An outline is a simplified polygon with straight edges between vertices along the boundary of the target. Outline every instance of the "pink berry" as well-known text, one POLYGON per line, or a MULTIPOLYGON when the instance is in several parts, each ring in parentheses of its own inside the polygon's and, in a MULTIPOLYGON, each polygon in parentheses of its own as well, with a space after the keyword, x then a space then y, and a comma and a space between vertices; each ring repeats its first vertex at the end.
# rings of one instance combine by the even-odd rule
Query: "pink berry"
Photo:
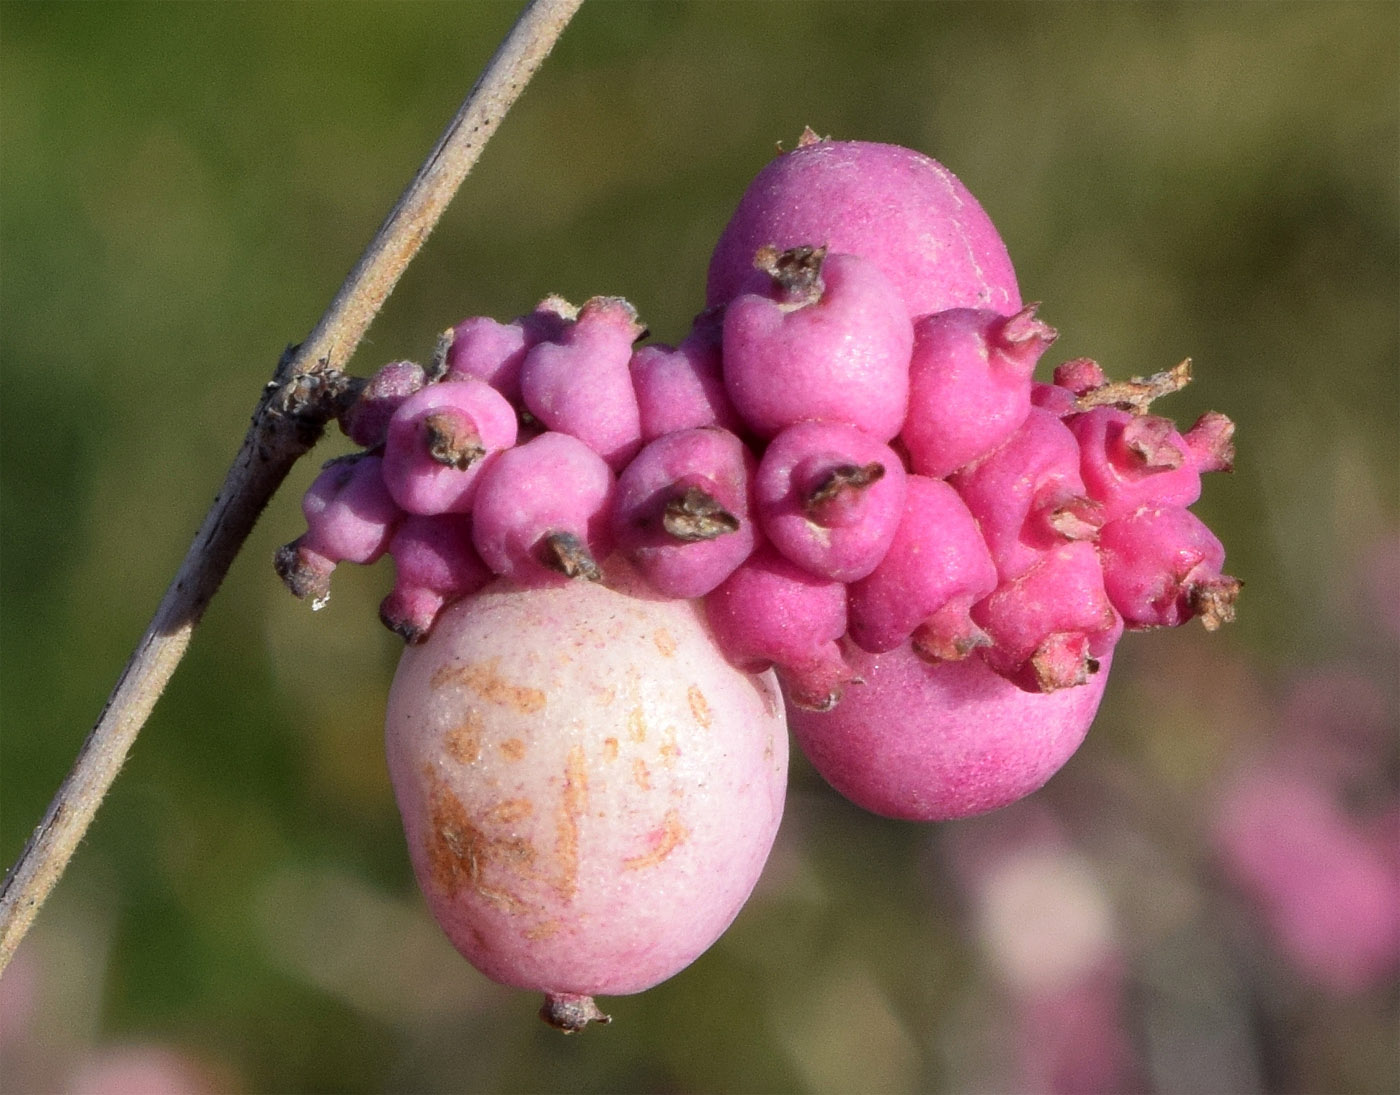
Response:
POLYGON ((548 432, 498 455, 484 472, 473 509, 473 539, 478 552, 492 571, 527 586, 559 584, 571 578, 601 579, 598 561, 606 557, 610 546, 609 521, 615 481, 604 459, 581 441, 568 434, 548 432))
POLYGON ((1028 691, 1048 692, 1081 686, 1101 671, 1101 664, 1121 633, 1122 625, 1104 590, 1103 574, 1094 544, 1074 540, 1045 552, 1035 566, 1003 584, 972 609, 972 618, 991 637, 991 644, 981 648, 980 654, 990 667, 1028 691))
POLYGON ((787 427, 769 444, 760 463, 755 484, 757 510, 765 535, 784 556, 818 576, 848 583, 864 577, 874 569, 890 547, 904 507, 906 474, 898 454, 860 429, 841 423, 809 421, 787 427))
POLYGON ((426 384, 426 376, 422 367, 411 361, 398 361, 383 366, 369 379, 356 400, 341 416, 341 428, 355 443, 367 449, 377 448, 385 442, 390 418, 404 400, 426 384))
POLYGON ((916 151, 892 145, 817 139, 809 130, 797 147, 771 161, 750 184, 715 248, 708 271, 707 302, 710 307, 722 306, 746 292, 763 292, 763 282, 750 267, 756 250, 768 244, 781 250, 810 244, 861 256, 877 264, 902 295, 910 319, 951 308, 982 308, 1008 314, 1021 307, 1014 271, 998 233, 974 197, 946 168, 916 151))
POLYGON ((769 853, 783 808, 788 753, 782 702, 771 676, 749 676, 720 658, 694 602, 638 597, 598 584, 524 591, 499 583, 445 610, 426 643, 406 648, 390 693, 385 740, 390 772, 416 876, 430 908, 453 945, 486 976, 501 983, 547 994, 544 1017, 571 1030, 600 1015, 590 996, 639 992, 683 970, 725 930, 746 900, 769 853))
POLYGON ((275 566, 282 579, 297 597, 313 599, 313 607, 320 608, 329 597, 329 579, 336 564, 343 561, 364 564, 372 563, 385 553, 393 528, 404 515, 385 488, 381 474, 382 460, 377 455, 335 459, 326 465, 302 498, 302 511, 307 523, 307 532, 275 553, 275 566))
POLYGON ((643 346, 634 352, 629 366, 639 411, 642 439, 649 442, 664 435, 682 430, 715 425, 735 432, 741 426, 725 391, 721 367, 719 333, 713 326, 697 324, 697 329, 675 348, 659 344, 643 346))
POLYGON ((752 516, 751 487, 755 458, 735 435, 715 427, 676 431, 652 441, 631 461, 618 480, 612 523, 616 548, 627 555, 653 588, 669 597, 694 598, 705 595, 723 581, 755 548, 757 530, 752 516))
POLYGON ((1036 362, 1058 333, 1034 317, 1036 304, 1009 316, 986 310, 957 309, 924 317, 915 325, 915 340, 910 369, 908 416, 901 433, 915 472, 941 478, 992 451, 1016 430, 1030 410, 1030 378, 1036 362))
POLYGON ((1068 540, 1094 540, 1104 520, 1102 506, 1088 497, 1080 474, 1080 451, 1073 433, 1053 413, 1033 406, 1024 422, 1000 447, 950 478, 977 520, 1002 580, 1015 578, 1035 564, 1045 551, 1068 540))
POLYGON ((802 248, 780 254, 769 248, 760 250, 758 259, 775 283, 767 292, 743 294, 726 306, 723 329, 724 382, 730 399, 743 421, 760 437, 770 438, 789 425, 810 418, 851 423, 883 442, 898 433, 907 407, 909 357, 914 334, 897 291, 874 264, 856 256, 802 248))
POLYGON ((1169 419, 1150 414, 1137 415, 1115 407, 1100 406, 1065 420, 1080 444, 1082 477, 1090 496, 1102 504, 1107 522, 1129 515, 1145 506, 1189 506, 1200 497, 1200 469, 1195 453, 1169 419))
POLYGON ((558 296, 545 299, 532 313, 505 325, 487 317, 470 317, 457 324, 453 331, 453 340, 446 359, 446 380, 474 378, 489 384, 515 405, 519 406, 521 398, 520 372, 526 353, 538 342, 559 337, 567 324, 575 318, 578 310, 558 296))
POLYGON ((913 635, 916 650, 929 660, 957 660, 990 641, 969 616, 970 607, 996 589, 997 573, 975 519, 953 488, 943 481, 910 474, 901 518, 890 548, 872 574, 850 586, 850 638, 864 650, 877 653, 894 649, 913 635))
POLYGON ((704 599, 708 618, 718 646, 735 666, 754 673, 774 665, 793 704, 825 710, 836 703, 852 675, 837 641, 846 630, 846 592, 843 584, 815 577, 766 546, 759 549, 704 599))
POLYGON ((862 683, 850 685, 837 706, 827 712, 793 709, 789 723, 803 752, 833 787, 859 806, 883 816, 928 821, 965 817, 1002 807, 1040 788, 1081 744, 1101 700, 1110 658, 1105 654, 1100 671, 1083 686, 1050 693, 1028 693, 1002 677, 976 657, 930 665, 905 644, 885 653, 851 652, 850 668, 862 683))
POLYGON ((384 454, 383 474, 390 493, 405 511, 426 515, 469 511, 486 458, 515 444, 517 432, 517 415, 505 398, 481 380, 469 379, 431 384, 405 399, 390 420, 384 454))
POLYGON ((1225 548, 1201 520, 1182 507, 1167 506, 1143 509, 1105 525, 1099 538, 1105 590, 1129 629, 1178 626, 1198 614, 1211 631, 1234 619, 1234 604, 1242 584, 1238 580, 1222 574, 1225 548))
POLYGON ((641 446, 640 415, 629 369, 633 344, 644 331, 631 304, 617 297, 594 297, 583 305, 576 321, 568 325, 556 339, 537 344, 526 356, 520 375, 522 397, 527 410, 550 430, 570 434, 585 442, 616 471, 621 470, 641 446))
POLYGON ((446 604, 477 591, 495 577, 482 561, 473 547, 470 516, 462 514, 441 514, 430 516, 411 515, 399 525, 388 545, 388 551, 394 561, 396 577, 393 589, 380 605, 380 620, 408 643, 418 643, 426 638, 438 614, 446 604))

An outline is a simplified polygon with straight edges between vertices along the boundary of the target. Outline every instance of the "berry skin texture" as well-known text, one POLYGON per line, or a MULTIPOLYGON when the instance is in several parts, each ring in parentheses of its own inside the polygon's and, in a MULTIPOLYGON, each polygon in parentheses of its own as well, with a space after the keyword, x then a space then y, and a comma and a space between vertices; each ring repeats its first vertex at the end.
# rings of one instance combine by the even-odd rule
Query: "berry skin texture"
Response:
POLYGON ((836 708, 824 713, 794 707, 789 714, 791 728, 805 755, 834 788, 857 805, 883 816, 908 820, 935 821, 967 817, 1007 805, 1040 788, 1080 746, 1101 700, 1112 655, 1102 657, 1100 670, 1082 686, 1049 693, 1027 693, 992 670, 978 657, 930 665, 905 644, 884 654, 853 652, 848 660, 860 683, 849 686, 836 708))
POLYGON ((733 920, 758 878, 777 830, 785 793, 787 743, 782 700, 772 676, 738 672, 718 654, 694 602, 657 599, 612 570, 620 589, 592 583, 525 591, 501 582, 447 609, 424 644, 406 649, 391 688, 386 731, 388 762, 416 876, 434 915, 457 949, 491 980, 549 994, 546 1015, 568 1025, 589 1008, 573 997, 639 992, 680 971, 706 949, 733 920))
POLYGON ((996 229, 971 193, 944 167, 921 153, 897 146, 869 142, 820 140, 808 132, 797 147, 771 161, 749 185, 713 252, 708 273, 707 305, 721 306, 746 292, 764 292, 763 277, 750 266, 757 249, 767 244, 782 249, 808 245, 859 255, 877 264, 903 297, 909 319, 953 308, 982 308, 1010 315, 1022 305, 1011 261, 996 229))
MULTIPOLYGON (((779 288, 741 295, 727 306, 723 322, 724 380, 729 397, 742 420, 758 436, 769 439, 789 425, 808 419, 845 420, 884 442, 898 434, 907 408, 908 364, 914 334, 897 291, 874 264, 851 254, 810 255, 801 288, 783 290, 779 288)), ((781 266, 793 253, 770 255, 764 252, 776 278, 783 276, 781 266)))

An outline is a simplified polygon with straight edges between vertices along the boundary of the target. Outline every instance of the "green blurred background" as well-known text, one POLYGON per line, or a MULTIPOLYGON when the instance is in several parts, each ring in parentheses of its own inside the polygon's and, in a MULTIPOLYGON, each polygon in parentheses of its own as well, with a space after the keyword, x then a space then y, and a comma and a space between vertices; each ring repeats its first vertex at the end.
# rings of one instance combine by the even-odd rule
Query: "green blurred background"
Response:
MULTIPOLYGON (((1400 8, 1392 3, 586 3, 373 327, 351 370, 430 353, 436 331, 470 313, 512 318, 547 293, 627 295, 659 339, 678 339, 701 303, 708 250, 750 176, 803 130, 907 144, 945 161, 980 199, 1005 236, 1027 298, 1063 333, 1046 364, 1086 353, 1122 377, 1194 359, 1197 381, 1166 408, 1181 421, 1214 407, 1237 419, 1241 457, 1235 475, 1212 477, 1200 506, 1248 586, 1234 627, 1128 638, 1094 733, 1040 799, 1070 828, 1121 925, 1136 991, 1130 1019, 1149 1087, 1190 1087, 1173 1068, 1233 1045, 1263 1062, 1243 1083, 1276 1090, 1392 1090, 1395 984, 1340 1001, 1261 958, 1228 983, 1274 1000, 1227 1008, 1218 982, 1171 979, 1181 969, 1219 972, 1234 949, 1173 951, 1220 928, 1234 908, 1211 867, 1201 819, 1222 772, 1267 736, 1291 679, 1318 666, 1349 666, 1383 687, 1385 724, 1395 732, 1395 649, 1383 626, 1374 560, 1399 537, 1400 8), (1201 1017, 1217 1006, 1249 1020, 1232 1043, 1201 1017)), ((534 1020, 535 999, 488 985, 441 941, 414 889, 383 767, 380 717, 398 643, 374 622, 388 567, 338 575, 334 601, 314 617, 272 575, 271 552, 300 531, 297 499, 319 459, 349 448, 337 434, 297 471, 249 540, 97 821, 0 990, 0 1061, 9 1091, 62 1089, 101 1046, 158 1042, 195 1057, 214 1088, 247 1091, 502 1090, 812 1091, 997 1089, 1007 1004, 941 846, 950 831, 866 817, 796 763, 788 817, 764 883, 728 935, 691 969, 644 996, 606 1001, 615 1024, 566 1041, 534 1020)), ((515 17, 516 3, 77 4, 0 4, 0 860, 12 863, 96 716, 208 505, 282 348, 306 334, 515 17)), ((1394 749, 1378 761, 1393 795, 1394 749)))

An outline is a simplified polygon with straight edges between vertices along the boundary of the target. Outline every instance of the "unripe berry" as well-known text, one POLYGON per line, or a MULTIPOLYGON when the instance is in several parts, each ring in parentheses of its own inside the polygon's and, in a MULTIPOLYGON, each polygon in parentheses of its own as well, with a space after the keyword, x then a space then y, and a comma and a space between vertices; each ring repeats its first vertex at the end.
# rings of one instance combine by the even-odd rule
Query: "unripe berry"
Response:
POLYGON ((915 339, 910 368, 908 414, 900 436, 909 451, 912 469, 920 474, 941 478, 991 452, 1016 430, 1030 409, 1030 378, 1036 362, 1058 333, 1036 318, 1034 304, 1009 317, 987 310, 957 309, 922 318, 915 326, 915 339))
POLYGON ((693 602, 637 597, 597 584, 525 591, 501 582, 445 611, 425 644, 407 647, 390 691, 386 736, 389 768, 417 880, 434 915, 452 942, 487 978, 547 994, 546 1018, 574 1029, 598 1013, 585 996, 639 992, 678 972, 705 950, 733 920, 761 873, 782 813, 788 759, 782 704, 772 677, 744 675, 720 657, 693 602))
POLYGON ((541 342, 529 351, 521 368, 520 380, 523 402, 531 414, 550 430, 571 434, 586 443, 618 472, 641 447, 640 417, 629 369, 633 343, 644 332, 634 308, 623 299, 614 297, 594 297, 583 305, 576 322, 569 324, 555 340, 541 342))
POLYGON ((278 550, 274 561, 278 574, 297 597, 311 597, 314 608, 319 608, 328 600, 330 575, 338 562, 372 563, 384 553, 395 525, 404 515, 385 488, 381 475, 382 461, 378 456, 359 456, 329 461, 301 499, 308 530, 301 537, 278 550))
POLYGON ((846 631, 846 589, 842 583, 818 579, 766 546, 760 548, 704 600, 708 619, 719 647, 734 665, 753 673, 774 665, 793 704, 825 710, 836 704, 852 675, 837 641, 846 631))
POLYGON ((759 465, 754 491, 760 522, 767 537, 781 553, 816 576, 849 583, 868 575, 885 555, 895 535, 905 501, 905 471, 898 454, 863 431, 843 423, 807 421, 785 428, 768 446, 759 465))
POLYGON ((762 248, 758 260, 776 283, 767 293, 748 293, 732 301, 725 310, 723 332, 724 382, 730 398, 741 419, 760 437, 771 438, 785 427, 809 418, 851 423, 883 442, 898 433, 907 407, 908 369, 913 333, 897 291, 874 264, 855 256, 801 248, 783 254, 762 248))
POLYGON ((390 418, 384 453, 383 473, 386 485, 396 501, 407 512, 426 515, 469 511, 486 458, 515 444, 517 433, 517 414, 504 397, 482 381, 471 378, 428 385, 407 398, 390 418))
POLYGON ((797 147, 771 161, 750 184, 716 246, 708 270, 707 305, 720 307, 746 292, 763 292, 763 282, 750 267, 756 249, 769 244, 781 250, 810 244, 861 256, 877 264, 902 295, 910 319, 951 308, 986 308, 1009 315, 1021 306, 1014 271, 997 231, 971 193, 943 166, 914 150, 869 142, 820 140, 808 131, 797 147))
POLYGON ((686 598, 701 597, 716 587, 754 550, 757 534, 750 494, 755 460, 736 435, 714 427, 677 431, 656 439, 642 449, 619 477, 612 521, 615 546, 631 560, 652 587, 666 596, 686 598))
POLYGON ((910 474, 902 516, 888 552, 871 574, 850 586, 850 638, 864 650, 876 653, 894 649, 913 635, 916 651, 930 660, 957 660, 990 641, 968 616, 971 606, 995 590, 998 576, 975 519, 953 488, 941 480, 910 474))
POLYGON ((568 434, 548 432, 496 456, 483 474, 473 510, 473 541, 481 557, 494 572, 527 586, 556 585, 573 578, 600 579, 599 563, 610 549, 609 511, 616 482, 605 461, 583 442, 568 434))
POLYGON ((399 525, 389 543, 388 551, 394 562, 396 577, 392 591, 381 603, 380 618, 385 625, 409 643, 423 642, 445 604, 477 591, 495 577, 472 547, 471 518, 463 514, 442 514, 430 516, 410 515, 399 525))

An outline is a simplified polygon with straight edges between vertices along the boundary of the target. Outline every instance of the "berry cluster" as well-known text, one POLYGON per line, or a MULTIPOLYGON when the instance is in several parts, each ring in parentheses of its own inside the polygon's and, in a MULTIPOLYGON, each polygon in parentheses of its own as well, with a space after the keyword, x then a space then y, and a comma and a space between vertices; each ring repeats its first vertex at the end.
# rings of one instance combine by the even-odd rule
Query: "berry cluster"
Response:
POLYGON ((819 139, 810 133, 756 177, 718 242, 709 271, 706 308, 678 346, 635 344, 646 333, 630 303, 598 296, 577 308, 555 297, 510 324, 474 316, 454 327, 430 368, 397 361, 371 377, 341 423, 364 452, 329 464, 304 497, 307 533, 278 552, 277 569, 294 593, 323 602, 334 565, 393 556, 397 578, 380 616, 411 645, 425 641, 445 607, 486 589, 539 590, 610 581, 615 558, 625 559, 647 597, 702 602, 710 635, 730 664, 749 674, 775 669, 791 708, 791 729, 817 768, 850 799, 883 815, 932 819, 990 810, 1036 789, 1077 747, 1097 706, 1112 651, 1123 630, 1177 625, 1198 614, 1209 628, 1231 618, 1239 582, 1222 574, 1222 545, 1188 509, 1200 494, 1200 472, 1230 467, 1232 423, 1212 412, 1183 433, 1148 405, 1187 381, 1187 365, 1150 378, 1114 384, 1087 358, 1061 364, 1048 384, 1031 375, 1057 333, 1022 303, 1002 240, 974 198, 938 163, 902 147, 819 139))

